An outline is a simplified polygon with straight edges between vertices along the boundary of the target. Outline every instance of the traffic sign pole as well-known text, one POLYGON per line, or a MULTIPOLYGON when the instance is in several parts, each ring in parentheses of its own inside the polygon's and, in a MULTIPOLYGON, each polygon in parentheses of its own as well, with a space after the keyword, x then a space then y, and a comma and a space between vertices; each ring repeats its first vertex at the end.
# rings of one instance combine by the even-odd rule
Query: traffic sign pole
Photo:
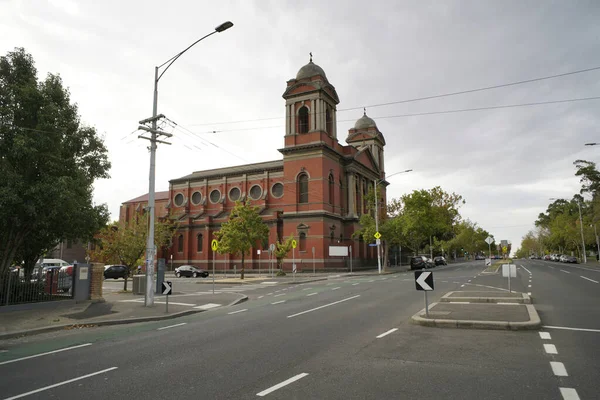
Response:
POLYGON ((168 301, 169 297, 167 294, 166 299, 166 313, 168 313, 168 301))
POLYGON ((424 291, 425 295, 425 304, 426 314, 427 318, 429 318, 428 305, 428 298, 427 291, 424 291))
POLYGON ((312 249, 313 259, 313 276, 316 276, 315 258, 315 248, 313 245, 312 249))

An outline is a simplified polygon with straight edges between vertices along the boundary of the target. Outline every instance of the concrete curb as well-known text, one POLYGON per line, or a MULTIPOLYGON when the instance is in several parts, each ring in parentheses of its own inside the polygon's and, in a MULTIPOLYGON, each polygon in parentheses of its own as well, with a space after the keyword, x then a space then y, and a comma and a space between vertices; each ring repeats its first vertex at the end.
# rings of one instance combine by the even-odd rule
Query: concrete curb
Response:
MULTIPOLYGON (((30 336, 55 331, 64 330, 68 328, 104 326, 118 325, 145 322, 150 322, 168 320, 207 311, 202 309, 193 309, 171 314, 159 316, 132 318, 114 320, 94 321, 84 322, 80 324, 65 324, 19 331, 4 333, 0 334, 0 340, 2 340, 19 337, 30 336)), ((249 297, 242 295, 241 297, 223 307, 229 307, 247 301, 249 297)))
MULTIPOLYGON (((449 292, 440 299, 441 302, 445 302, 449 303, 454 302, 486 303, 505 303, 512 302, 522 304, 531 304, 531 297, 525 293, 519 293, 522 297, 518 298, 508 297, 460 297, 456 296, 454 297, 450 297, 454 292, 449 292)), ((462 293, 469 293, 467 292, 459 292, 462 293)))
MULTIPOLYGON (((426 313, 424 308, 410 318, 413 324, 431 327, 446 328, 474 329, 497 330, 535 330, 541 328, 541 321, 538 314, 533 305, 529 304, 525 304, 529 315, 530 320, 521 322, 499 321, 464 320, 438 319, 424 318, 420 316, 426 313)), ((429 306, 432 308, 439 303, 434 303, 429 306)))

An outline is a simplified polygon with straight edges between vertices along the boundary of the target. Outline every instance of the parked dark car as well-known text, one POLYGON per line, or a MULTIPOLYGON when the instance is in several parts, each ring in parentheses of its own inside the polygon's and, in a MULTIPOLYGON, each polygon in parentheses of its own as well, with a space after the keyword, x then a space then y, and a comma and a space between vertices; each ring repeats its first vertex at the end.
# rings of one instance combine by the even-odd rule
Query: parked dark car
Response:
POLYGON ((447 263, 446 259, 442 256, 436 256, 438 257, 434 257, 433 261, 436 266, 439 265, 447 265, 447 263))
POLYGON ((576 257, 572 256, 565 256, 564 261, 562 262, 569 263, 578 263, 578 261, 576 257))
POLYGON ((412 269, 410 270, 431 268, 435 266, 435 263, 431 260, 429 259, 425 256, 416 256, 411 258, 410 264, 412 269))
POLYGON ((124 278, 128 276, 129 274, 129 269, 124 265, 107 265, 103 268, 105 268, 104 273, 104 278, 107 279, 111 279, 109 278, 115 279, 124 278))
POLYGON ((203 277, 205 278, 209 276, 208 272, 190 265, 182 265, 184 266, 177 267, 175 270, 175 276, 178 277, 195 277, 193 278, 199 277, 203 277))

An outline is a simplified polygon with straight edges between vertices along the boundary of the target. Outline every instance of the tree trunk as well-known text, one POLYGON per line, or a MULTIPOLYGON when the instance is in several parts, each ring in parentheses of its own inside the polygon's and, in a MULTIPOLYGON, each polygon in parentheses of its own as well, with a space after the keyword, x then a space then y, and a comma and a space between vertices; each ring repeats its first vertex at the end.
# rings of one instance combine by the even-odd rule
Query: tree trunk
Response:
POLYGON ((241 263, 241 278, 243 281, 244 277, 244 270, 245 252, 242 252, 241 263))
POLYGON ((122 289, 126 292, 127 290, 128 276, 127 274, 124 278, 124 289, 122 289))

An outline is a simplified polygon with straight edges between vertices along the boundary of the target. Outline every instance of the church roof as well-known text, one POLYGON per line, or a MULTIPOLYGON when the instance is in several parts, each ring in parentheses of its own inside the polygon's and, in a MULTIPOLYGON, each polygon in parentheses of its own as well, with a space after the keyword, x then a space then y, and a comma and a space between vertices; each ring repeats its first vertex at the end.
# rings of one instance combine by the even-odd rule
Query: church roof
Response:
POLYGON ((374 120, 367 116, 365 111, 363 116, 359 119, 357 120, 355 124, 354 129, 367 129, 371 127, 373 127, 377 128, 377 126, 374 120))
POLYGON ((306 78, 309 78, 313 76, 319 75, 327 79, 326 75, 323 69, 318 65, 313 63, 311 58, 310 62, 302 67, 298 72, 295 78, 298 80, 306 78))
POLYGON ((265 171, 266 170, 272 170, 283 169, 283 160, 276 160, 272 161, 249 164, 213 169, 200 171, 196 171, 191 174, 170 181, 174 182, 192 180, 198 180, 213 177, 218 177, 239 175, 265 171))

